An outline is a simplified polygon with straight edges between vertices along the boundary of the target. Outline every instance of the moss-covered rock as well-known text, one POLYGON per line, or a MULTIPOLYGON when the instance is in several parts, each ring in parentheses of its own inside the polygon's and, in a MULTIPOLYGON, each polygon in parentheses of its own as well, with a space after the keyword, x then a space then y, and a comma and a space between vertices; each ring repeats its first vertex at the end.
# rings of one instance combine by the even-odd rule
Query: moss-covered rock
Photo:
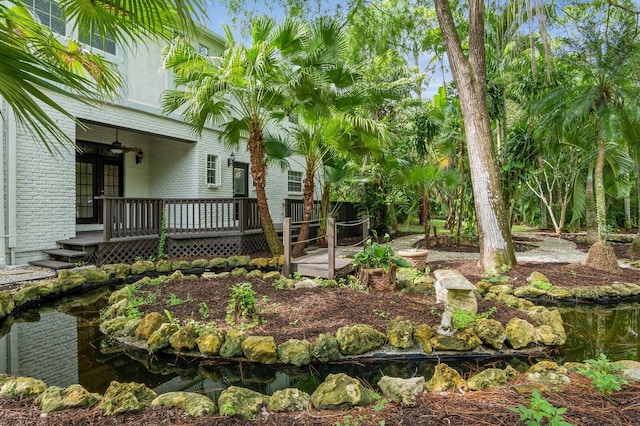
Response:
POLYGON ((124 329, 127 324, 129 320, 125 317, 118 317, 104 321, 100 325, 100 330, 108 336, 112 336, 114 337, 127 335, 124 333, 124 329))
POLYGON ((311 344, 306 340, 291 339, 277 346, 277 354, 278 358, 281 362, 299 366, 308 365, 311 361, 311 344))
POLYGON ((130 295, 132 291, 132 287, 131 285, 127 285, 117 290, 113 291, 109 297, 108 304, 112 305, 120 301, 120 300, 127 299, 130 295))
POLYGON ((141 260, 133 263, 130 270, 131 274, 136 275, 140 275, 144 274, 148 272, 155 272, 155 264, 148 260, 141 260))
POLYGON ((562 287, 556 286, 554 286, 547 290, 547 295, 552 298, 559 299, 568 299, 574 297, 574 293, 573 289, 562 287))
POLYGON ((81 275, 76 272, 72 272, 66 269, 58 271, 58 275, 57 279, 59 288, 61 292, 66 292, 83 285, 86 283, 86 279, 81 275))
POLYGON ((0 397, 25 398, 37 396, 46 390, 46 385, 44 381, 29 377, 9 377, 0 388, 0 397))
POLYGON ((100 409, 104 410, 107 415, 114 415, 127 412, 145 410, 156 397, 157 395, 154 391, 148 388, 144 384, 136 383, 121 383, 116 381, 112 381, 107 389, 99 406, 100 409))
POLYGON ((230 273, 232 277, 237 278, 246 276, 248 272, 245 268, 235 268, 235 269, 230 272, 232 273, 230 273))
POLYGON ((224 342, 225 336, 221 330, 207 330, 201 334, 198 338, 196 342, 199 350, 202 354, 209 356, 215 356, 219 354, 222 346, 224 342))
POLYGON ((283 265, 284 263, 284 255, 278 255, 280 256, 275 256, 270 259, 268 266, 273 267, 278 267, 283 265))
POLYGON ((208 416, 217 414, 217 407, 214 401, 204 395, 188 392, 169 392, 160 395, 151 402, 151 406, 155 406, 176 407, 181 409, 190 416, 198 417, 203 416, 208 416))
POLYGON ((352 326, 347 326, 339 328, 336 333, 336 338, 339 345, 340 352, 345 355, 356 355, 363 354, 372 350, 378 348, 384 344, 386 340, 386 336, 369 325, 365 324, 357 324, 352 326))
POLYGON ((547 291, 541 288, 537 287, 533 285, 528 285, 516 288, 513 293, 515 297, 528 298, 533 298, 545 295, 547 294, 547 291))
POLYGON ((483 318, 475 322, 472 326, 475 333, 484 344, 497 350, 501 349, 506 338, 506 330, 500 322, 496 320, 483 318))
POLYGON ((202 259, 196 259, 191 262, 191 268, 201 269, 203 268, 207 268, 209 264, 209 260, 200 258, 202 259))
POLYGON ((482 343, 481 339, 475 334, 472 328, 466 328, 462 330, 457 330, 452 336, 436 334, 431 340, 432 349, 439 350, 462 351, 471 351, 481 345, 482 343))
POLYGON ((488 368, 473 376, 467 380, 467 385, 470 390, 480 390, 502 386, 507 383, 507 376, 504 370, 496 368, 488 368))
POLYGON ((101 311, 100 317, 101 321, 105 321, 111 319, 119 317, 126 317, 128 312, 129 300, 125 298, 126 299, 122 299, 114 304, 108 306, 105 310, 101 311))
POLYGON ((96 393, 90 393, 82 386, 78 384, 73 384, 65 389, 55 386, 49 387, 37 397, 36 402, 41 406, 41 410, 46 413, 75 408, 84 408, 92 406, 101 399, 101 395, 96 393))
POLYGON ((526 282, 531 283, 537 282, 541 282, 550 283, 549 279, 542 273, 537 271, 534 271, 526 278, 526 282))
POLYGON ((431 339, 433 336, 433 331, 431 327, 425 324, 419 324, 414 327, 413 332, 413 340, 421 346, 422 350, 426 353, 432 353, 433 349, 431 343, 431 339))
POLYGON ((232 358, 240 356, 243 354, 242 347, 242 342, 248 337, 243 331, 234 329, 229 329, 226 334, 224 342, 220 349, 220 356, 227 358, 232 358))
POLYGON ((248 389, 234 386, 230 386, 221 393, 218 402, 220 414, 224 416, 232 416, 236 415, 253 420, 267 404, 269 398, 265 395, 259 393, 248 389))
POLYGON ((534 326, 523 319, 517 318, 513 318, 507 323, 506 330, 507 340, 511 347, 515 349, 523 348, 536 341, 536 332, 534 326))
POLYGON ((190 262, 186 260, 177 260, 172 263, 172 269, 175 271, 179 270, 181 271, 185 271, 191 269, 191 262, 190 262))
POLYGON ((109 277, 114 278, 118 280, 123 280, 130 275, 130 265, 125 263, 120 263, 116 264, 106 264, 101 266, 101 269, 107 273, 109 277))
POLYGON ((10 292, 8 291, 0 291, 0 319, 11 314, 15 307, 15 302, 10 292))
POLYGON ((578 287, 574 289, 574 296, 578 298, 585 299, 589 299, 594 300, 605 297, 618 296, 617 292, 610 286, 586 286, 582 287, 578 287))
POLYGON ((226 268, 228 266, 227 259, 223 258, 214 258, 209 261, 208 266, 209 268, 213 270, 222 269, 226 268))
POLYGON ((314 342, 312 352, 313 357, 317 359, 322 362, 334 361, 340 359, 341 356, 339 346, 337 339, 333 336, 329 334, 325 333, 321 333, 314 342))
POLYGON ((165 322, 165 316, 157 312, 151 312, 143 317, 142 321, 136 329, 135 336, 140 339, 147 340, 155 331, 159 329, 161 325, 165 322))
POLYGON ((279 271, 270 271, 263 274, 263 279, 266 280, 273 280, 281 278, 281 275, 279 271))
POLYGON ((561 346, 566 342, 567 336, 564 327, 564 323, 560 312, 556 309, 542 309, 535 312, 529 311, 531 316, 539 327, 536 330, 538 341, 546 345, 554 345, 561 346))
POLYGON ((169 339, 178 329, 178 325, 171 323, 163 323, 158 329, 153 332, 147 340, 148 349, 149 353, 154 353, 162 349, 169 347, 170 345, 169 339))
POLYGON ((40 285, 41 284, 37 283, 25 285, 16 292, 12 294, 13 301, 15 302, 15 306, 21 306, 27 303, 39 300, 41 296, 40 295, 40 285))
POLYGON ((568 370, 564 367, 552 361, 540 361, 530 367, 528 371, 525 374, 525 378, 529 381, 535 383, 552 387, 568 385, 572 382, 568 376, 568 370))
POLYGON ((343 373, 329 374, 323 383, 321 383, 311 396, 311 400, 314 406, 318 409, 341 409, 356 406, 364 406, 370 404, 373 400, 373 391, 363 386, 360 381, 343 373))
POLYGON ((170 336, 169 340, 170 346, 177 351, 190 350, 194 349, 197 345, 197 340, 199 336, 197 330, 193 323, 189 323, 181 327, 174 333, 170 336))
POLYGON ((161 259, 156 262, 156 270, 158 273, 162 273, 164 274, 169 273, 174 271, 173 266, 171 261, 165 259, 161 259))
POLYGON ((490 288, 490 292, 497 294, 507 294, 505 295, 513 294, 514 290, 514 289, 513 285, 509 284, 500 284, 496 285, 492 285, 490 288))
POLYGON ((78 274, 83 277, 84 277, 87 283, 103 283, 108 281, 109 277, 108 273, 103 270, 99 268, 87 267, 89 268, 84 268, 78 271, 78 274))
POLYGON ((401 403, 404 406, 412 407, 416 405, 416 396, 424 391, 426 387, 425 378, 420 376, 407 379, 383 376, 377 384, 383 395, 392 401, 401 403))
POLYGON ((307 393, 295 388, 288 388, 276 391, 268 399, 267 407, 269 411, 276 412, 295 412, 308 410, 310 406, 310 397, 307 393))
POLYGON ((264 268, 268 267, 270 258, 255 258, 250 260, 249 265, 250 266, 257 268, 264 268))
POLYGON ((250 264, 251 258, 250 256, 230 256, 227 260, 227 264, 232 267, 234 268, 247 266, 250 264))
POLYGON ((431 392, 458 392, 467 390, 467 384, 457 371, 445 364, 438 364, 435 368, 433 376, 427 383, 427 390, 431 392))
POLYGON ((611 286, 621 297, 635 296, 640 294, 640 286, 636 284, 630 283, 612 283, 611 286))
POLYGON ((273 364, 278 360, 277 349, 274 338, 270 336, 249 336, 245 339, 244 339, 241 345, 244 356, 251 362, 257 362, 265 364, 273 364))
POLYGON ((262 278, 263 274, 263 272, 262 271, 258 269, 255 269, 250 271, 246 274, 247 279, 248 278, 262 278))
POLYGON ((413 337, 413 327, 410 321, 394 319, 390 321, 387 327, 387 331, 386 332, 389 343, 392 347, 399 348, 410 348, 414 346, 413 337))

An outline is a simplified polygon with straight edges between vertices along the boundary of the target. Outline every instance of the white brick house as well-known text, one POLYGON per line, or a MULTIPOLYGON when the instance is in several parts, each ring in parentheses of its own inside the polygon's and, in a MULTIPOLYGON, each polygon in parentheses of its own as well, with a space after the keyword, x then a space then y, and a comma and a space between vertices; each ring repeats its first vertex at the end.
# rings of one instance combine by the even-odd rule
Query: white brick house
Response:
MULTIPOLYGON (((243 147, 233 153, 235 160, 232 165, 228 161, 232 152, 222 144, 213 129, 205 129, 201 136, 194 135, 178 116, 163 116, 160 110, 160 98, 163 91, 172 87, 172 80, 161 68, 161 44, 149 43, 134 50, 122 49, 118 46, 107 45, 104 55, 117 64, 125 78, 126 84, 119 99, 114 102, 91 106, 52 94, 51 97, 85 125, 86 130, 50 108, 44 109, 84 152, 75 152, 71 147, 59 147, 59 152, 52 154, 28 131, 19 127, 6 103, 0 98, 3 119, 0 123, 0 180, 0 266, 25 264, 29 261, 46 257, 42 250, 57 248, 56 241, 75 237, 79 231, 102 230, 103 222, 100 196, 144 198, 212 198, 255 197, 248 171, 249 156, 243 147), (112 144, 117 141, 128 150, 120 154, 111 153, 112 144)), ((269 168, 267 179, 267 192, 274 223, 283 222, 285 198, 302 198, 297 180, 304 175, 304 160, 295 156, 289 161, 290 169, 269 168)), ((203 28, 199 45, 213 54, 222 50, 224 39, 203 28)), ((66 35, 71 26, 53 28, 66 35)), ((36 11, 46 24, 46 11, 36 11)))

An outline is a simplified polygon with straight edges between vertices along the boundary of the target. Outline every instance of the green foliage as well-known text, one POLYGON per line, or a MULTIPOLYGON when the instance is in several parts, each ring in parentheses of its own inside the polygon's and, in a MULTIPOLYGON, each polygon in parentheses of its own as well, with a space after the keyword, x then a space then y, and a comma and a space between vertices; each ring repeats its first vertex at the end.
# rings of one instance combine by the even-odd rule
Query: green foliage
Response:
POLYGON ((535 280, 530 283, 531 286, 547 291, 552 288, 552 284, 548 282, 539 280, 535 280))
POLYGON ((566 412, 567 408, 557 408, 540 395, 539 390, 533 389, 529 407, 526 407, 522 404, 517 407, 508 407, 509 410, 520 415, 520 420, 524 422, 527 426, 537 426, 541 425, 558 426, 572 426, 572 424, 563 420, 562 415, 566 412))
POLYGON ((506 275, 502 271, 502 266, 501 269, 501 274, 496 274, 488 272, 486 272, 482 276, 483 280, 489 283, 494 284, 501 284, 509 281, 510 280, 510 276, 506 275))
POLYGON ((202 302, 199 304, 199 308, 198 311, 202 319, 206 319, 209 318, 210 314, 209 308, 206 302, 202 302))
POLYGON ((233 286, 229 302, 228 301, 225 321, 230 325, 234 325, 239 322, 249 321, 250 323, 243 325, 247 327, 256 327, 259 323, 259 313, 256 305, 257 301, 256 297, 256 293, 250 282, 243 282, 233 286))
POLYGON ((377 393, 373 394, 373 398, 376 402, 374 409, 375 412, 379 412, 383 410, 388 403, 389 402, 387 399, 383 398, 377 393))
POLYGON ((596 388, 602 395, 609 395, 615 391, 621 390, 622 386, 628 383, 628 382, 624 376, 618 373, 625 368, 608 360, 607 356, 601 353, 597 360, 591 359, 583 361, 589 366, 587 367, 578 369, 578 373, 579 373, 589 378, 592 382, 592 386, 596 388))
POLYGON ((178 325, 179 325, 179 320, 176 318, 174 318, 170 311, 166 309, 164 309, 164 312, 167 317, 168 321, 173 324, 178 325))
POLYGON ((157 298, 160 294, 160 289, 157 289, 155 292, 145 291, 134 285, 128 285, 127 290, 128 306, 126 315, 128 319, 134 319, 141 318, 145 314, 139 309, 145 305, 151 305, 156 303, 157 298))
POLYGON ((166 246, 167 228, 167 215, 166 211, 163 211, 161 222, 161 226, 159 235, 159 239, 157 253, 157 260, 163 259, 168 257, 165 251, 166 246))
POLYGON ((172 293, 171 293, 169 297, 166 301, 166 303, 170 306, 178 306, 183 304, 192 300, 190 295, 187 296, 187 299, 182 299, 176 296, 176 294, 172 293))
POLYGON ((389 319, 389 314, 386 313, 378 310, 373 309, 373 314, 381 318, 386 320, 389 319))
POLYGON ((452 315, 452 323, 455 329, 463 329, 469 326, 474 323, 480 319, 488 318, 498 310, 493 306, 489 311, 481 314, 474 314, 470 312, 458 309, 455 310, 452 315))
MULTIPOLYGON (((382 268, 384 272, 388 272, 392 266, 404 267, 411 268, 411 263, 405 259, 396 255, 392 247, 387 244, 381 244, 369 238, 365 244, 363 251, 354 255, 352 263, 356 266, 360 266, 367 269, 378 268, 382 268)), ((388 243, 389 239, 389 235, 385 234, 383 241, 388 243)), ((375 240, 377 240, 377 235, 375 231, 372 231, 375 240)))

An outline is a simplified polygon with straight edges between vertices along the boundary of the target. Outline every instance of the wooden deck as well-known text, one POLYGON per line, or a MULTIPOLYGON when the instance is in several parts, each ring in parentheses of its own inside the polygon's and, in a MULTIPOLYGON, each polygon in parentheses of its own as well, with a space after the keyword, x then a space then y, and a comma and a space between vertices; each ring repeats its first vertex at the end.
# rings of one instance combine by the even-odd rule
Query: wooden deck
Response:
MULTIPOLYGON (((292 273, 298 273, 304 276, 311 277, 317 277, 327 279, 333 279, 334 277, 329 277, 328 266, 328 249, 324 248, 307 250, 307 254, 298 258, 292 259, 291 265, 292 273)), ((336 257, 335 261, 336 277, 344 276, 353 270, 350 256, 363 249, 360 247, 336 247, 336 257)))

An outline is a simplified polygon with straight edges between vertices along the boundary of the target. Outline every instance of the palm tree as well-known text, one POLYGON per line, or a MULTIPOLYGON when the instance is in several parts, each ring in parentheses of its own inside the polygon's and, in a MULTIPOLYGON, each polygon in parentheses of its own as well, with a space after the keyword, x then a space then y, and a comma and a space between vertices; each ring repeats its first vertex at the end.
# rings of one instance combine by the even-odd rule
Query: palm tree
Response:
MULTIPOLYGON (((115 66, 99 55, 83 50, 81 44, 71 38, 62 43, 50 29, 40 22, 22 0, 10 0, 0 3, 0 82, 0 98, 4 99, 13 110, 19 122, 26 126, 50 150, 54 148, 47 141, 52 138, 58 143, 73 143, 41 106, 43 104, 74 120, 76 119, 50 96, 50 92, 79 101, 95 100, 114 95, 121 82, 115 66)), ((141 2, 118 0, 107 2, 96 2, 84 0, 61 0, 57 2, 64 19, 72 21, 80 39, 88 39, 90 35, 97 34, 104 38, 108 34, 119 44, 132 45, 149 37, 162 37, 169 40, 175 31, 190 32, 196 27, 192 16, 204 15, 204 2, 200 0, 152 0, 141 2)))
POLYGON ((285 63, 285 59, 301 51, 306 28, 296 21, 286 20, 277 27, 274 20, 264 17, 253 22, 250 47, 234 40, 229 27, 225 28, 227 39, 227 47, 220 57, 209 57, 201 55, 180 36, 166 50, 164 62, 165 68, 173 71, 178 89, 164 92, 162 102, 164 113, 180 110, 183 118, 197 133, 201 133, 206 125, 219 126, 223 142, 235 148, 244 139, 250 156, 250 170, 256 192, 257 204, 266 240, 272 255, 283 254, 283 246, 277 235, 268 206, 265 188, 267 170, 265 142, 265 130, 277 129, 282 118, 288 116, 292 99, 290 75, 286 71, 291 68, 285 63))
POLYGON ((596 9, 590 14, 594 19, 580 20, 581 38, 578 43, 565 57, 576 71, 573 80, 551 91, 537 104, 536 109, 539 113, 543 113, 542 125, 553 129, 560 135, 574 132, 577 127, 594 135, 596 156, 593 168, 593 179, 598 241, 604 241, 606 233, 606 207, 604 174, 606 162, 607 146, 626 134, 621 130, 621 123, 629 122, 633 112, 630 108, 635 102, 638 92, 633 80, 633 71, 639 65, 640 55, 635 20, 623 11, 608 8, 602 14, 596 9))

